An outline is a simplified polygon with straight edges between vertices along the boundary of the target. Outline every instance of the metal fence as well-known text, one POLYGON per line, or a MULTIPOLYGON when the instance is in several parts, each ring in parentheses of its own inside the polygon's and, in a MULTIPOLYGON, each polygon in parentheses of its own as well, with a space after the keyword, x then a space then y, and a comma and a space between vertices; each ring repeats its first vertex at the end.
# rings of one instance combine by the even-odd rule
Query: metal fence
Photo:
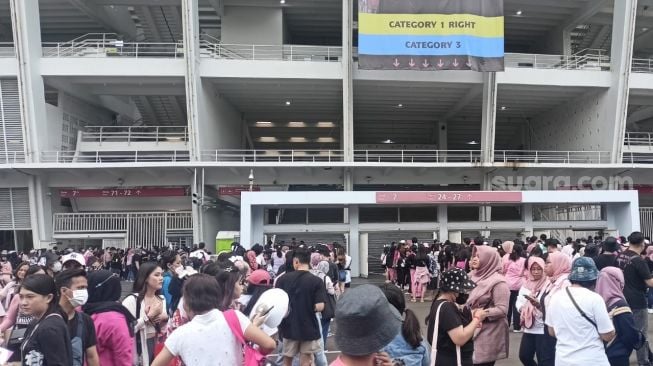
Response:
POLYGON ((188 142, 188 134, 187 127, 179 126, 138 126, 134 127, 130 126, 125 127, 107 126, 97 126, 93 127, 87 127, 81 133, 81 142, 96 142, 101 145, 104 142, 124 142, 128 145, 133 142, 152 142, 156 143, 163 142, 188 142))
POLYGON ((294 45, 259 45, 231 44, 213 43, 206 41, 201 41, 201 57, 207 57, 240 60, 266 60, 324 62, 339 62, 342 57, 342 47, 316 46, 294 45))
POLYGON ((175 150, 168 152, 156 152, 136 151, 124 152, 86 151, 82 152, 70 151, 46 151, 41 153, 41 161, 44 163, 133 163, 144 162, 186 162, 190 161, 190 154, 188 150, 175 150))
POLYGON ((0 57, 15 57, 16 55, 15 51, 14 44, 10 42, 0 42, 0 57))
POLYGON ((549 69, 578 70, 610 71, 610 57, 599 52, 593 53, 570 55, 527 54, 519 53, 505 53, 505 67, 514 68, 549 69))
POLYGON ((648 132, 626 132, 624 142, 625 147, 639 146, 644 146, 653 147, 653 134, 648 132))
POLYGON ((632 60, 631 71, 634 73, 653 73, 653 59, 634 59, 632 60))
POLYGON ((207 162, 301 162, 343 162, 343 150, 203 150, 200 155, 200 160, 207 162))
POLYGON ((611 153, 606 151, 542 151, 520 150, 496 150, 494 156, 494 161, 502 163, 538 163, 561 164, 606 164, 611 162, 611 153))

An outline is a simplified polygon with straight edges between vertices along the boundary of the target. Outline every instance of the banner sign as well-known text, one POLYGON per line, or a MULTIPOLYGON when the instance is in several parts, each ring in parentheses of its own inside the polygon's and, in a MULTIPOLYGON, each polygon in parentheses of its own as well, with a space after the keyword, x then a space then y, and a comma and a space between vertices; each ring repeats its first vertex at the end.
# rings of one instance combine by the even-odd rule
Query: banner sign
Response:
POLYGON ((189 196, 188 189, 184 187, 172 187, 168 188, 150 187, 144 187, 140 188, 117 188, 95 189, 63 189, 59 191, 59 196, 62 198, 93 198, 104 197, 108 198, 125 197, 170 197, 189 196))
POLYGON ((486 72, 504 70, 504 27, 503 0, 359 0, 358 27, 358 44, 359 68, 371 70, 470 70, 486 72))
POLYGON ((376 192, 376 204, 404 204, 427 203, 518 203, 522 202, 522 192, 490 191, 447 191, 431 192, 427 191, 417 192, 376 192))
MULTIPOLYGON (((241 192, 246 192, 250 191, 250 190, 249 186, 222 186, 224 187, 219 187, 218 190, 219 195, 237 196, 241 196, 241 192)), ((256 191, 256 192, 260 191, 260 186, 252 186, 252 191, 256 191)))

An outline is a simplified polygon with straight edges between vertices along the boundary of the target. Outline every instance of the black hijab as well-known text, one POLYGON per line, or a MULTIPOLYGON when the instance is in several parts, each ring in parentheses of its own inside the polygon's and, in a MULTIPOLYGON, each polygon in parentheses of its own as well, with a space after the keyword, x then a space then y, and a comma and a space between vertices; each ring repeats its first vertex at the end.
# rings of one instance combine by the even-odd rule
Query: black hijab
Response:
POLYGON ((106 270, 88 272, 88 290, 89 296, 87 304, 83 306, 84 312, 89 315, 106 312, 114 311, 124 315, 131 335, 133 336, 135 318, 123 305, 118 302, 122 293, 120 278, 116 275, 106 270))

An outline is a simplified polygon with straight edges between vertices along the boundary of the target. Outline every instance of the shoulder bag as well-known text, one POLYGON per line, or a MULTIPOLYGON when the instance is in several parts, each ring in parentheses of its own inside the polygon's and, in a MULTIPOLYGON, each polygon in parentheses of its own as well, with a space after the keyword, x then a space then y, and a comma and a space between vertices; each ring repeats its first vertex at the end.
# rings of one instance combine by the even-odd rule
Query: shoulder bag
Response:
MULTIPOLYGON (((438 307, 436 311, 435 321, 434 326, 433 341, 430 362, 430 366, 435 366, 436 362, 438 341, 440 311, 442 307, 446 301, 443 301, 438 307)), ((456 357, 457 361, 456 366, 462 366, 461 351, 460 346, 456 346, 456 357)))
POLYGON ((244 338, 243 330, 241 328, 237 315, 234 310, 228 310, 223 313, 229 327, 239 343, 242 345, 244 355, 243 359, 244 361, 243 366, 260 366, 265 359, 264 355, 260 353, 260 351, 252 347, 244 338))
POLYGON ((325 287, 326 295, 326 299, 324 309, 321 314, 322 318, 325 319, 333 319, 335 316, 336 301, 335 296, 328 293, 328 289, 326 289, 326 280, 327 276, 325 275, 323 280, 325 287))

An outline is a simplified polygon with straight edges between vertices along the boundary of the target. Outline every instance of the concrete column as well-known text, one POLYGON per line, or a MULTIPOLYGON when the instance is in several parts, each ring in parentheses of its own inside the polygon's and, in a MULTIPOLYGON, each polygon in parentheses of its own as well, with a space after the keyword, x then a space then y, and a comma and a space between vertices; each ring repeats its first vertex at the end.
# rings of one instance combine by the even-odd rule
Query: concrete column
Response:
MULTIPOLYGON (((479 221, 484 222, 491 222, 491 206, 487 205, 483 205, 479 207, 479 221)), ((481 190, 486 191, 491 191, 492 189, 491 182, 491 178, 489 173, 484 173, 481 184, 481 190)), ((490 231, 486 230, 482 230, 480 233, 481 236, 486 237, 490 237, 490 231)))
POLYGON ((360 238, 359 242, 360 250, 360 277, 366 278, 369 276, 368 249, 369 233, 360 233, 360 238))
POLYGON ((350 0, 342 0, 342 57, 343 95, 342 141, 341 146, 344 151, 343 156, 345 161, 353 161, 354 140, 353 115, 353 85, 352 72, 353 68, 352 49, 352 4, 350 0))
POLYGON ((252 210, 251 201, 249 197, 249 192, 241 194, 240 221, 240 243, 250 243, 252 240, 252 210))
POLYGON ((264 214, 264 206, 253 206, 251 210, 252 234, 250 241, 246 243, 242 242, 241 243, 244 247, 248 249, 252 247, 256 243, 260 243, 258 244, 264 245, 264 225, 265 221, 264 214))
POLYGON ((29 176, 28 183, 28 193, 30 208, 33 242, 34 249, 44 248, 48 248, 49 244, 53 242, 52 234, 53 230, 52 224, 53 216, 51 201, 47 181, 43 176, 29 176))
POLYGON ((522 204, 521 218, 524 223, 524 231, 526 236, 532 236, 533 234, 533 208, 532 204, 528 203, 522 204))
POLYGON ((439 226, 439 231, 438 238, 441 243, 448 239, 449 234, 448 229, 448 214, 446 205, 438 205, 437 208, 437 215, 439 226))
POLYGON ((356 204, 349 207, 349 254, 352 258, 351 271, 351 277, 360 277, 360 265, 361 261, 366 261, 367 257, 363 258, 361 256, 359 241, 360 240, 359 223, 359 208, 356 204))
POLYGON ((189 144, 191 160, 199 160, 200 153, 198 128, 199 124, 199 98, 201 94, 201 81, 199 71, 200 56, 199 51, 199 13, 198 0, 182 0, 182 21, 184 33, 183 37, 185 68, 185 86, 186 98, 187 120, 189 135, 189 144))
POLYGON ((40 162, 40 148, 46 145, 47 137, 47 130, 43 124, 46 123, 46 113, 44 87, 40 69, 40 61, 42 54, 39 6, 38 1, 10 0, 10 6, 13 31, 13 35, 18 63, 18 82, 20 97, 20 111, 24 129, 27 162, 40 162))
MULTIPOLYGON (((354 191, 353 173, 350 168, 345 168, 343 171, 343 191, 354 191)), ((344 209, 343 207, 343 215, 345 223, 348 223, 349 217, 349 208, 345 207, 344 209)))
POLYGON ((612 82, 605 99, 606 116, 605 121, 610 121, 610 125, 614 126, 612 149, 612 163, 621 163, 623 155, 623 142, 625 137, 629 90, 629 79, 631 71, 637 4, 637 0, 621 0, 614 3, 611 51, 611 64, 612 82))
POLYGON ((496 73, 492 72, 483 73, 483 87, 482 124, 481 147, 481 161, 484 163, 492 163, 494 158, 496 119, 496 108, 497 92, 496 73))
POLYGON ((194 169, 194 173, 191 179, 190 185, 191 189, 191 197, 197 197, 197 203, 191 203, 191 209, 193 224, 193 238, 194 244, 201 242, 203 239, 203 232, 202 228, 203 218, 202 195, 203 193, 201 187, 201 179, 200 175, 201 173, 198 169, 194 169))

